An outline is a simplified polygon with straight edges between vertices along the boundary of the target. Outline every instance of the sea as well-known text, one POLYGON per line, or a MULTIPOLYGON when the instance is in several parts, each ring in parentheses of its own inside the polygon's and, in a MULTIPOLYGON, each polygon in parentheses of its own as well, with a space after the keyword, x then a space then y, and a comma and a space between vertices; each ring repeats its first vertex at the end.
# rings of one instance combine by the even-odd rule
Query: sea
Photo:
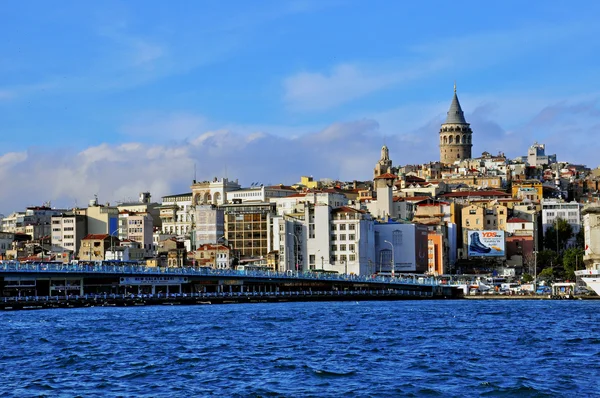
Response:
POLYGON ((222 397, 561 397, 600 396, 600 301, 561 300, 470 300, 334 302, 200 305, 195 306, 103 307, 0 312, 0 397, 189 397, 215 396, 222 397))

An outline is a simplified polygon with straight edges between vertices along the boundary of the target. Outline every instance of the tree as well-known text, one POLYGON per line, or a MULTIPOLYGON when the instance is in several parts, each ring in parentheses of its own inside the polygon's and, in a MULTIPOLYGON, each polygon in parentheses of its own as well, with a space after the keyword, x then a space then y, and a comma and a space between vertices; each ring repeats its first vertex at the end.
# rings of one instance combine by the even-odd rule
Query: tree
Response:
POLYGON ((575 280, 575 276, 574 271, 583 267, 583 260, 584 250, 581 248, 570 248, 564 251, 562 262, 565 272, 565 278, 571 280, 575 280))
POLYGON ((569 239, 571 239, 573 235, 572 226, 564 219, 560 218, 556 218, 552 225, 546 231, 544 235, 543 244, 546 249, 555 251, 558 253, 562 251, 566 245, 569 239))
POLYGON ((583 228, 580 228, 579 232, 576 235, 575 233, 576 241, 576 247, 583 248, 584 248, 585 243, 584 240, 584 232, 583 228))
POLYGON ((538 276, 538 278, 543 280, 550 281, 554 280, 554 272, 553 268, 549 267, 544 269, 543 269, 541 273, 538 276))
POLYGON ((522 282, 526 283, 531 282, 534 280, 533 276, 527 273, 524 273, 521 278, 522 282))

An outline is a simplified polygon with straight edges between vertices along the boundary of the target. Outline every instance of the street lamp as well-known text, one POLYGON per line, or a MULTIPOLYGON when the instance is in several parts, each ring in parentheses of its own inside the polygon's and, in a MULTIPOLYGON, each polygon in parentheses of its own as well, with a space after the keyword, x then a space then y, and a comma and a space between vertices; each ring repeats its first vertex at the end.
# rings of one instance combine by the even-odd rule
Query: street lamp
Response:
POLYGON ((392 243, 386 240, 383 241, 391 246, 392 259, 391 260, 392 265, 391 274, 392 277, 396 276, 395 275, 395 270, 394 253, 394 247, 392 243))
POLYGON ((299 265, 298 257, 299 253, 299 242, 298 238, 295 234, 289 233, 287 234, 293 236, 296 244, 295 250, 296 262, 295 266, 296 270, 297 271, 298 271, 299 265))
POLYGON ((113 238, 115 233, 120 232, 120 228, 116 228, 111 234, 110 232, 111 242, 111 249, 110 247, 112 258, 113 256, 112 260, 116 260, 115 252, 114 251, 113 238))

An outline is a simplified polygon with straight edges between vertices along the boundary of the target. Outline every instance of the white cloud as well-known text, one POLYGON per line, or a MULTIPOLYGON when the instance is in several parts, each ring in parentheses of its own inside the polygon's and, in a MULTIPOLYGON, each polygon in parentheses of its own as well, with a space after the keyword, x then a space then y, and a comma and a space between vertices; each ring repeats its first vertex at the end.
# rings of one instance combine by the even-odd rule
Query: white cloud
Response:
POLYGON ((97 193, 102 202, 114 202, 137 197, 139 192, 150 191, 156 201, 160 196, 189 190, 195 167, 199 179, 210 179, 216 176, 238 179, 242 182, 283 183, 290 184, 298 181, 301 175, 310 174, 317 176, 350 179, 371 177, 371 167, 361 167, 377 162, 380 145, 371 145, 379 129, 375 121, 361 120, 353 122, 339 123, 315 133, 311 133, 295 138, 284 138, 264 132, 245 134, 225 129, 205 132, 193 137, 168 144, 156 145, 134 142, 112 145, 106 143, 76 151, 66 148, 60 150, 38 149, 36 154, 12 153, 0 157, 0 182, 1 186, 19 188, 0 190, 1 211, 6 213, 50 200, 55 207, 72 207, 76 201, 81 206, 97 193), (74 153, 70 158, 63 155, 69 152, 74 153))
POLYGON ((400 68, 394 71, 390 71, 380 68, 368 68, 350 64, 343 64, 335 66, 329 74, 309 72, 301 72, 286 78, 283 83, 284 93, 284 100, 291 109, 299 111, 325 110, 353 100, 393 85, 396 85, 404 81, 411 80, 438 67, 433 63, 416 67, 406 68, 400 68))

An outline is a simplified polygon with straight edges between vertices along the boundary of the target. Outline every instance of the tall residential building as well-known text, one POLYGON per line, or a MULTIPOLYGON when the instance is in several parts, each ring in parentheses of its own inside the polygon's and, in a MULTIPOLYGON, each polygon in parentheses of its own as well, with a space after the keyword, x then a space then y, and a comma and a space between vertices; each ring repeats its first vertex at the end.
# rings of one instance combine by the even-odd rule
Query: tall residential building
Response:
POLYGON ((51 251, 55 253, 61 253, 63 257, 69 256, 71 259, 77 256, 82 240, 87 234, 87 222, 86 217, 82 215, 65 213, 67 214, 53 216, 51 220, 51 237, 52 247, 51 251))
POLYGON ((275 214, 275 203, 261 202, 263 203, 239 203, 225 204, 220 207, 224 210, 225 220, 225 235, 227 244, 239 252, 242 257, 251 258, 264 257, 264 259, 272 248, 271 239, 271 220, 275 214))
POLYGON ((160 209, 161 205, 155 202, 151 202, 151 194, 148 192, 143 192, 139 194, 139 201, 117 203, 117 207, 119 212, 146 213, 150 214, 152 218, 154 227, 159 228, 161 227, 160 209))
POLYGON ((454 87, 454 95, 445 121, 441 126, 439 134, 440 142, 440 162, 446 164, 451 164, 457 161, 471 158, 472 144, 472 131, 469 124, 466 121, 456 93, 456 84, 454 87))
POLYGON ((160 217, 162 221, 162 233, 175 236, 189 236, 193 229, 193 222, 192 193, 187 193, 164 196, 162 198, 162 204, 160 207, 160 217))
POLYGON ((196 205, 194 208, 194 215, 195 225, 194 229, 195 237, 195 247, 198 248, 203 245, 210 244, 222 243, 221 241, 224 237, 225 233, 224 224, 224 210, 212 204, 210 205, 196 205))
POLYGON ((119 215, 119 232, 118 236, 120 240, 128 240, 136 242, 140 245, 139 248, 143 250, 143 255, 149 257, 154 254, 153 239, 153 218, 151 214, 146 212, 134 212, 122 211, 119 215))
POLYGON ((119 211, 117 207, 108 205, 99 205, 97 198, 91 200, 87 209, 86 208, 87 224, 87 234, 106 234, 115 236, 118 232, 118 221, 119 211))
POLYGON ((571 227, 574 235, 580 232, 581 226, 581 205, 576 202, 565 202, 554 199, 546 199, 542 201, 542 226, 543 234, 545 235, 548 228, 552 226, 558 217, 559 218, 566 220, 571 227))

